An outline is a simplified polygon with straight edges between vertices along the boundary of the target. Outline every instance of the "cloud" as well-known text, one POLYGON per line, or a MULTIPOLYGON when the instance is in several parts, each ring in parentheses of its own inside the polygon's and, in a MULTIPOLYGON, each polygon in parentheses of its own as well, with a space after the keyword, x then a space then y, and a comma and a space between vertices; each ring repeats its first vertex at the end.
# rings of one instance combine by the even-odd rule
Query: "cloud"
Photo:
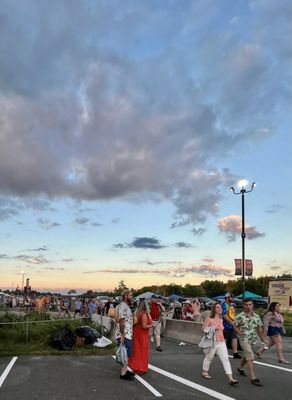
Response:
POLYGON ((89 219, 85 217, 79 217, 81 218, 76 218, 73 223, 75 225, 87 225, 89 221, 89 219))
POLYGON ((202 259, 202 261, 209 263, 214 263, 214 259, 210 257, 205 257, 207 258, 202 259))
MULTIPOLYGON (((233 13, 222 13, 222 6, 212 1, 163 4, 127 1, 119 8, 113 1, 102 4, 83 1, 70 4, 64 0, 52 0, 49 5, 45 2, 22 2, 16 7, 10 2, 1 5, 0 52, 6 56, 0 58, 0 104, 1 112, 0 187, 2 196, 86 200, 166 201, 172 203, 176 210, 172 227, 194 225, 193 233, 198 236, 204 233, 203 225, 209 215, 218 215, 224 191, 234 180, 234 172, 217 166, 240 147, 253 143, 254 138, 262 140, 275 133, 273 128, 280 110, 287 109, 291 99, 290 74, 289 68, 291 25, 289 18, 290 2, 284 0, 275 6, 263 1, 248 3, 240 2, 234 6, 233 13), (226 31, 222 34, 221 27, 231 22, 233 35, 226 31), (205 33, 208 26, 212 26, 212 32, 205 33)), ((13 218, 20 210, 9 208, 0 212, 0 219, 13 218)), ((48 222, 41 225, 47 230, 60 225, 48 222)))
POLYGON ((179 248, 190 248, 195 246, 191 244, 186 242, 178 242, 174 244, 176 245, 175 246, 179 248))
POLYGON ((20 255, 15 257, 16 261, 17 260, 23 261, 30 264, 45 264, 50 262, 42 256, 34 256, 36 257, 24 255, 20 255))
POLYGON ((170 269, 155 269, 123 268, 109 268, 91 271, 82 272, 85 274, 105 273, 118 274, 153 274, 160 275, 166 277, 183 277, 187 274, 191 273, 202 276, 207 277, 216 277, 220 276, 233 277, 235 273, 231 269, 214 265, 202 265, 198 266, 181 266, 176 268, 170 269))
POLYGON ((33 249, 27 249, 26 251, 38 252, 43 251, 47 251, 49 250, 47 246, 41 246, 41 247, 33 249))
POLYGON ((272 266, 271 265, 270 270, 277 271, 275 270, 279 270, 282 268, 279 266, 272 266))
POLYGON ((122 243, 114 244, 113 247, 116 248, 129 248, 148 249, 154 249, 156 250, 161 249, 167 247, 163 245, 162 246, 159 240, 155 238, 143 237, 138 237, 132 240, 132 242, 123 244, 122 243))
POLYGON ((57 222, 51 222, 47 219, 43 218, 40 218, 39 217, 38 222, 42 228, 48 230, 61 226, 63 224, 61 224, 57 222))
MULTIPOLYGON (((242 229, 242 222, 241 217, 234 215, 230 216, 227 216, 222 218, 218 220, 218 227, 219 231, 225 234, 229 242, 237 240, 236 239, 236 237, 241 235, 242 229)), ((245 227, 246 239, 250 239, 250 240, 258 238, 263 237, 266 235, 257 231, 256 227, 245 225, 245 227)))
POLYGON ((271 213, 269 214, 276 213, 282 211, 285 207, 283 205, 279 204, 273 204, 266 210, 264 211, 267 213, 271 213))

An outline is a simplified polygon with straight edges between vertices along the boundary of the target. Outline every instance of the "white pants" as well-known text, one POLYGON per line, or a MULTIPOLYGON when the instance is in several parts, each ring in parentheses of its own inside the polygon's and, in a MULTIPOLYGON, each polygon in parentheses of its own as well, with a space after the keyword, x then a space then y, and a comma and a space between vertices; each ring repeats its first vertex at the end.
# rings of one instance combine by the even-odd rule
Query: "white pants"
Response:
POLYGON ((210 365, 216 353, 223 365, 224 370, 227 375, 232 375, 232 372, 227 349, 225 342, 216 342, 215 346, 210 348, 210 349, 206 354, 203 363, 203 370, 208 372, 210 367, 210 365))

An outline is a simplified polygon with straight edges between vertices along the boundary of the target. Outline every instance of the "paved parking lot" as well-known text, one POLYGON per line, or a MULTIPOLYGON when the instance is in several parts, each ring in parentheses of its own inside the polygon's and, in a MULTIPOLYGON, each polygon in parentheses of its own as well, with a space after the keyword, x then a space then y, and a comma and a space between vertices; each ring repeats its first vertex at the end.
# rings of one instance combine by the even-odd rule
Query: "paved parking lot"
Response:
MULTIPOLYGON (((55 400, 138 399, 154 399, 161 396, 166 399, 199 400, 213 399, 228 400, 247 400, 254 399, 259 400, 292 399, 292 367, 278 364, 274 351, 267 352, 264 359, 256 362, 256 371, 258 376, 264 383, 264 387, 256 387, 251 384, 249 378, 241 377, 235 372, 235 376, 241 381, 237 387, 229 386, 217 356, 213 361, 210 372, 212 379, 207 381, 201 377, 201 370, 203 355, 198 347, 190 345, 180 345, 178 341, 162 340, 164 352, 158 353, 151 349, 149 372, 131 382, 119 380, 119 367, 111 356, 97 356, 79 357, 67 355, 39 357, 34 356, 6 357, 0 359, 0 400, 55 400)), ((292 364, 292 341, 286 338, 285 349, 285 356, 292 364)), ((230 359, 234 372, 239 364, 239 360, 230 359)))

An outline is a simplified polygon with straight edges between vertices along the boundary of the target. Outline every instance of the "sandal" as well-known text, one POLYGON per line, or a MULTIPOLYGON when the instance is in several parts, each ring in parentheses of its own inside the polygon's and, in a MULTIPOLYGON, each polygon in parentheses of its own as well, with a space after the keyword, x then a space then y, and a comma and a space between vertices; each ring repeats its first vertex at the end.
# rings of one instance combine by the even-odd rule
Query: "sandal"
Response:
POLYGON ((235 385, 239 383, 239 381, 235 379, 231 379, 229 382, 230 385, 235 385))
POLYGON ((204 377, 206 379, 211 379, 211 377, 208 373, 207 371, 203 371, 202 373, 202 377, 204 377))
POLYGON ((290 362, 286 360, 278 360, 279 363, 287 365, 290 365, 290 362))
POLYGON ((261 382, 258 378, 255 378, 251 380, 251 383, 256 386, 263 386, 263 384, 261 382))
POLYGON ((256 357, 259 359, 263 359, 263 356, 258 352, 256 352, 256 357))
POLYGON ((238 373, 242 376, 245 376, 246 378, 247 375, 243 369, 237 368, 238 373))

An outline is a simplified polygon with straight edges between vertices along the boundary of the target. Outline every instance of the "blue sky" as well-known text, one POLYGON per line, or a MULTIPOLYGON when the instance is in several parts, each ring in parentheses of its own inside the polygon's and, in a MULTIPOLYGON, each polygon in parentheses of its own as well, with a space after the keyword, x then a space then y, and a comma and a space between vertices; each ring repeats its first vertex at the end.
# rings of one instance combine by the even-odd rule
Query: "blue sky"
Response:
POLYGON ((68 1, 3 0, 0 12, 0 107, 0 253, 1 289, 21 286, 23 276, 28 277, 33 288, 66 290, 113 289, 121 279, 134 288, 152 284, 185 283, 198 284, 206 279, 234 279, 234 258, 241 258, 241 201, 228 190, 242 178, 258 183, 256 189, 246 196, 246 257, 254 260, 254 276, 291 273, 292 261, 289 247, 291 238, 291 150, 291 5, 289 1, 256 0, 252 1, 124 1, 122 8, 119 1, 68 1))

